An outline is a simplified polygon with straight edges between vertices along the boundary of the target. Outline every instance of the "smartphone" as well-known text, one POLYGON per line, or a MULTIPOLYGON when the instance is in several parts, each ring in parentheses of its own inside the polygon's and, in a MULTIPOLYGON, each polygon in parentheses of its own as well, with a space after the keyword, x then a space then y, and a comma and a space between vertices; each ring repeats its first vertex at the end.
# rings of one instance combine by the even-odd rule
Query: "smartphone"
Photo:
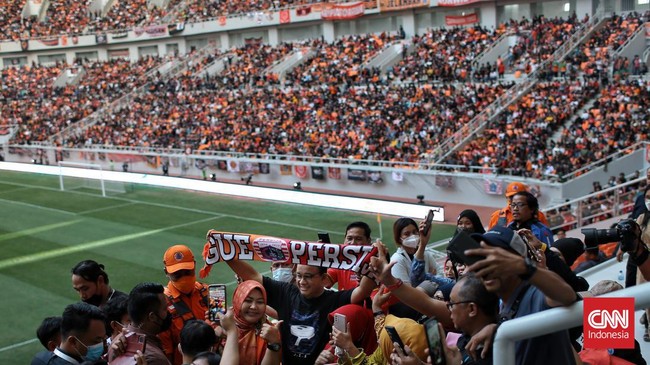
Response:
POLYGON ((318 237, 320 242, 325 243, 331 243, 329 233, 325 232, 318 232, 318 237))
POLYGON ((470 249, 480 248, 480 244, 464 231, 459 231, 456 235, 449 243, 447 249, 448 254, 452 261, 462 263, 468 266, 485 258, 484 256, 478 256, 476 255, 468 256, 464 254, 464 251, 470 249))
POLYGON ((405 350, 405 348, 403 343, 396 329, 392 326, 386 326, 384 327, 389 337, 393 343, 397 343, 403 353, 405 350))
POLYGON ((435 318, 431 318, 424 323, 427 340, 429 352, 433 365, 446 365, 443 346, 438 326, 438 322, 435 318))
POLYGON ((429 233, 434 215, 434 214, 433 210, 429 210, 429 211, 425 219, 424 234, 425 236, 429 233))
MULTIPOLYGON (((335 313, 333 319, 333 327, 342 332, 347 332, 346 327, 346 316, 342 314, 338 313, 335 313)), ((342 349, 337 346, 335 349, 335 355, 341 358, 344 353, 342 349)))
POLYGON ((227 306, 226 300, 226 285, 222 284, 212 284, 208 286, 209 298, 209 320, 213 322, 218 322, 219 320, 217 313, 225 314, 227 306))
POLYGON ((136 361, 134 360, 134 356, 138 351, 145 352, 146 346, 146 335, 140 334, 134 332, 130 332, 125 335, 126 342, 126 346, 125 351, 123 354, 111 361, 111 365, 136 365, 136 361))

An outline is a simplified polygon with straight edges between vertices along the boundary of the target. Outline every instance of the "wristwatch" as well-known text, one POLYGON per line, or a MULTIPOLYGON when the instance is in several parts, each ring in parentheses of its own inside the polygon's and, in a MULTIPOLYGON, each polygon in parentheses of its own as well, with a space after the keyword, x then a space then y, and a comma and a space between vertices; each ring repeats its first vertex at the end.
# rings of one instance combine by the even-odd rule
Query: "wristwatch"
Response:
POLYGON ((531 258, 526 257, 524 263, 525 261, 526 272, 522 274, 518 275, 522 280, 527 281, 536 273, 537 269, 537 263, 533 260, 529 259, 531 258))
POLYGON ((279 343, 268 343, 267 345, 267 349, 268 349, 275 352, 279 351, 281 348, 281 344, 279 343))

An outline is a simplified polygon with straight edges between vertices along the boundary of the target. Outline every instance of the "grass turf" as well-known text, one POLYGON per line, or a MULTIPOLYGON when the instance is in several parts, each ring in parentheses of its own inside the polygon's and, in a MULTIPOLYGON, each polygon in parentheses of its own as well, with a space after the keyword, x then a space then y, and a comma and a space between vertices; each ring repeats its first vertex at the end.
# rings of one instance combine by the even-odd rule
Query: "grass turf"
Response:
MULTIPOLYGON (((70 269, 81 260, 92 259, 104 264, 113 288, 127 292, 136 284, 144 281, 167 282, 163 272, 162 256, 168 246, 179 243, 187 244, 199 257, 209 229, 262 234, 295 239, 316 240, 318 231, 329 232, 333 242, 342 242, 345 226, 352 221, 361 220, 370 223, 374 237, 380 236, 376 215, 347 211, 229 197, 136 185, 128 185, 125 193, 104 198, 96 191, 89 190, 59 191, 57 176, 4 172, 0 176, 0 283, 4 291, 0 306, 4 330, 0 335, 0 363, 29 363, 33 355, 43 349, 35 336, 35 330, 44 317, 60 315, 66 305, 79 299, 71 286, 70 269)), ((229 298, 235 285, 233 272, 224 263, 215 265, 205 283, 227 283, 229 298)), ((394 218, 382 217, 383 240, 393 252, 392 225, 394 218)), ((451 236, 454 226, 434 224, 431 242, 451 236)), ((255 262, 254 267, 263 272, 269 270, 269 264, 255 262)), ((197 267, 203 260, 197 256, 197 267)))

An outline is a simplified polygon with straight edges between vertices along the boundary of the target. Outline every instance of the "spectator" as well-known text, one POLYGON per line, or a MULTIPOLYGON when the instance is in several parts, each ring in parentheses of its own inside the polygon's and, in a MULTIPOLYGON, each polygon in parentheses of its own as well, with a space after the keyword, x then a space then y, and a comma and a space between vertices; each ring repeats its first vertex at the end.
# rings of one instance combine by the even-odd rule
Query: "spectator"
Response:
POLYGON ((239 351, 240 363, 256 365, 267 364, 279 364, 281 344, 280 333, 277 325, 270 324, 265 318, 267 297, 265 289, 261 284, 253 280, 247 280, 237 286, 233 295, 233 305, 234 317, 239 333, 239 351))
POLYGON ((50 359, 54 356, 53 351, 61 344, 61 327, 62 317, 46 317, 41 323, 36 332, 38 339, 45 349, 45 350, 37 353, 31 361, 31 365, 47 365, 50 359))
POLYGON ((510 209, 512 210, 513 222, 508 225, 508 228, 517 231, 523 229, 529 229, 536 238, 549 247, 552 246, 553 240, 553 235, 548 226, 540 222, 537 218, 539 215, 539 204, 536 197, 532 194, 526 191, 515 193, 511 198, 510 209))
POLYGON ((571 267, 573 265, 577 258, 581 256, 585 250, 584 249, 584 243, 580 239, 574 238, 563 238, 555 241, 550 249, 558 254, 561 259, 565 262, 567 266, 571 267))
MULTIPOLYGON (((554 307, 569 305, 576 301, 577 296, 570 286, 555 273, 543 267, 527 256, 526 245, 513 230, 496 226, 493 230, 481 235, 481 248, 466 251, 467 255, 480 255, 486 258, 468 267, 467 271, 474 272, 482 279, 488 291, 496 293, 504 304, 499 315, 502 321, 521 317, 554 307)), ((576 364, 566 330, 515 342, 516 364, 547 364, 551 363, 576 364)), ((487 326, 486 330, 495 328, 487 326)))
POLYGON ((92 305, 103 308, 110 299, 122 297, 126 298, 127 294, 112 288, 109 284, 109 279, 107 274, 104 269, 104 265, 98 263, 92 260, 85 260, 78 263, 71 269, 72 277, 72 286, 79 295, 81 300, 92 305))
POLYGON ((479 216, 473 209, 467 209, 462 211, 457 219, 457 232, 462 230, 469 234, 474 233, 485 233, 485 230, 483 226, 479 216))
MULTIPOLYGON (((511 208, 512 198, 516 193, 523 191, 528 191, 528 187, 524 184, 519 182, 510 182, 507 187, 505 194, 507 203, 506 207, 496 211, 492 213, 489 224, 489 230, 496 226, 500 226, 505 227, 509 225, 513 220, 513 213, 511 208)), ((548 226, 548 222, 544 213, 540 211, 537 217, 540 222, 548 226)))
POLYGON ((391 257, 391 262, 395 262, 391 270, 394 277, 411 286, 410 276, 413 259, 420 245, 422 246, 422 258, 425 263, 423 272, 436 275, 439 271, 433 254, 424 250, 430 235, 429 231, 425 236, 423 231, 419 229, 417 224, 412 218, 400 218, 393 224, 393 234, 395 242, 397 246, 397 250, 391 257))
POLYGON ((180 333, 180 351, 182 354, 183 364, 190 364, 197 354, 205 351, 216 352, 214 351, 217 344, 217 337, 213 328, 204 321, 194 320, 188 320, 180 333))
POLYGON ((574 270, 575 273, 579 273, 595 266, 603 262, 607 259, 604 254, 604 253, 599 250, 598 247, 590 247, 585 250, 585 254, 586 260, 578 265, 574 270))
POLYGON ((95 306, 82 302, 68 305, 63 312, 61 326, 61 344, 53 351, 53 355, 47 364, 54 364, 58 365, 71 364, 75 365, 85 360, 90 361, 95 361, 100 359, 104 351, 106 332, 105 334, 104 316, 100 309, 95 306))
MULTIPOLYGON (((333 325, 335 315, 338 314, 344 315, 346 320, 346 331, 353 346, 360 352, 371 354, 377 349, 377 338, 374 325, 376 316, 380 313, 384 314, 379 308, 373 317, 372 311, 368 308, 353 304, 349 304, 341 307, 332 312, 328 316, 329 325, 333 325)), ((335 354, 335 347, 328 343, 317 359, 314 365, 323 365, 339 361, 345 361, 347 355, 344 354, 339 358, 340 352, 335 354)), ((345 349, 339 348, 341 350, 345 351, 345 349)))
MULTIPOLYGON (((370 227, 367 223, 358 221, 359 222, 352 222, 346 227, 344 244, 348 245, 352 244, 357 245, 371 245, 371 231, 370 227)), ((331 268, 326 271, 331 281, 331 285, 327 286, 330 287, 334 285, 332 284, 338 283, 338 290, 344 290, 353 289, 359 285, 360 279, 354 271, 350 270, 334 269, 331 268)))
MULTIPOLYGON (((146 345, 143 358, 148 365, 169 365, 170 363, 163 350, 161 342, 157 335, 169 329, 172 323, 172 315, 168 313, 163 285, 152 283, 140 283, 133 288, 129 294, 128 311, 132 323, 127 326, 127 331, 146 336, 146 345)), ((115 356, 116 346, 111 346, 108 358, 110 362, 114 360, 118 357, 115 356)))
POLYGON ((360 286, 354 289, 335 292, 325 290, 324 284, 325 268, 302 265, 298 265, 296 273, 296 286, 288 283, 277 282, 260 274, 246 262, 237 260, 226 261, 235 273, 245 280, 254 280, 263 285, 267 293, 268 304, 277 310, 279 319, 284 321, 280 328, 282 340, 282 365, 313 363, 328 341, 329 327, 326 314, 345 304, 358 303, 368 297, 375 286, 374 282, 366 277, 362 278, 360 286), (301 326, 302 331, 314 333, 311 338, 298 337, 295 332, 290 330, 293 326, 301 326))
POLYGON ((122 329, 126 328, 131 322, 128 312, 128 296, 126 297, 117 297, 108 301, 102 310, 106 317, 106 324, 105 322, 107 336, 109 336, 110 344, 115 337, 121 333, 122 329))
POLYGON ((180 333, 186 322, 194 319, 205 320, 205 314, 208 310, 208 285, 196 281, 195 270, 195 259, 191 250, 186 245, 175 245, 168 248, 164 254, 163 260, 165 273, 169 279, 164 291, 168 310, 172 321, 170 328, 161 332, 159 336, 165 353, 172 364, 178 365, 182 364, 182 357, 178 348, 180 341, 180 333))

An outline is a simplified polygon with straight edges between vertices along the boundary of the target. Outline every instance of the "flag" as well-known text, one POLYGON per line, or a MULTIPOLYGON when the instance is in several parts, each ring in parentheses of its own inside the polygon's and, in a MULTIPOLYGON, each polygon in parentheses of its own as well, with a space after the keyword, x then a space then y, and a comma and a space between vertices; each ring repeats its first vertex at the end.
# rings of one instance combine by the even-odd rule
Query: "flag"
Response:
POLYGON ((348 168, 348 180, 361 181, 366 181, 367 179, 367 173, 365 170, 348 168))
POLYGON ((436 176, 435 179, 435 185, 444 188, 450 188, 454 187, 454 181, 452 176, 436 176))
POLYGON ((290 165, 280 165, 280 174, 283 175, 292 175, 292 166, 290 165))
POLYGON ((484 182, 484 189, 485 193, 495 195, 502 195, 504 194, 503 189, 503 183, 504 182, 495 180, 485 179, 484 182))
POLYGON ((297 177, 301 179, 306 179, 307 177, 307 166, 297 165, 294 167, 296 177, 297 177))
POLYGON ((270 164, 268 163, 259 163, 259 172, 262 174, 269 174, 270 172, 270 164))
POLYGON ((382 173, 378 171, 373 171, 368 173, 368 182, 371 183, 376 184, 383 183, 382 173))
POLYGON ((218 160, 217 163, 217 168, 220 170, 226 170, 228 169, 228 165, 226 160, 218 160))
POLYGON ((328 167, 328 178, 337 180, 341 179, 341 170, 340 168, 332 167, 328 167))
POLYGON ((392 173, 392 177, 393 181, 400 182, 404 181, 403 180, 403 173, 399 171, 393 171, 392 173))
POLYGON ((229 160, 228 161, 227 168, 229 172, 239 172, 240 170, 240 168, 239 161, 235 159, 231 159, 229 160))
POLYGON ((312 178, 316 180, 323 180, 325 179, 324 168, 319 166, 312 166, 311 168, 312 178))
POLYGON ((288 10, 281 10, 279 13, 279 20, 281 24, 289 23, 291 22, 290 11, 288 10))
POLYGON ((377 220, 377 223, 381 225, 381 214, 379 213, 377 213, 377 218, 376 216, 377 220))

